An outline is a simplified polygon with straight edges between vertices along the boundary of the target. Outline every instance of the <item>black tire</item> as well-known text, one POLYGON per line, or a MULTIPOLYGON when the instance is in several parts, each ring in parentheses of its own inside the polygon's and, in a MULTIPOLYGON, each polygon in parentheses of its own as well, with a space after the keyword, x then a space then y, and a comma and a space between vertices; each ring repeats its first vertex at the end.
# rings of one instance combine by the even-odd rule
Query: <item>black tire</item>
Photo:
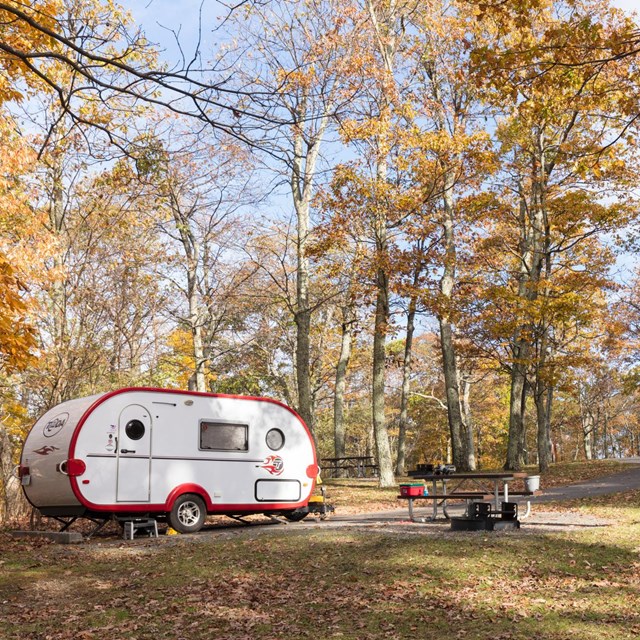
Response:
POLYGON ((298 522, 304 519, 308 515, 308 511, 303 511, 296 510, 283 513, 284 517, 288 520, 292 522, 298 522))
POLYGON ((204 502, 200 496, 193 494, 184 494, 177 498, 168 516, 169 523, 173 529, 181 533, 191 533, 199 531, 202 527, 206 516, 206 507, 204 502))

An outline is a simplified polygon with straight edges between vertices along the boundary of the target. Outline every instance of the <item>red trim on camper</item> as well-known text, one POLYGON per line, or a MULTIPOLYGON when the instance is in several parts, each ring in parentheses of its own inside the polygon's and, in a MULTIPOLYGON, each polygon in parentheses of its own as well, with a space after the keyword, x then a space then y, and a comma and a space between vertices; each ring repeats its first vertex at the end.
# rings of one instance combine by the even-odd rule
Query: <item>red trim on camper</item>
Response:
MULTIPOLYGON (((76 444, 81 430, 90 415, 96 408, 107 400, 117 395, 130 392, 149 392, 175 394, 189 396, 198 396, 248 400, 271 403, 286 409, 298 419, 306 431, 311 443, 314 461, 313 465, 317 468, 317 456, 313 437, 308 426, 296 411, 281 401, 270 398, 228 394, 215 394, 191 391, 164 389, 148 387, 129 387, 106 393, 95 401, 80 418, 76 426, 69 445, 69 459, 74 458, 76 444)), ((136 504, 99 505, 90 502, 83 496, 78 483, 75 477, 69 476, 72 491, 82 506, 90 510, 105 512, 166 512, 169 497, 164 505, 136 504)), ((285 510, 294 509, 307 505, 305 501, 294 503, 283 503, 229 504, 212 504, 208 495, 204 491, 203 499, 206 495, 207 509, 213 513, 258 512, 273 510, 285 510)), ((314 476, 310 493, 314 492, 316 481, 314 476)), ((175 488, 170 495, 174 494, 175 488)))
POLYGON ((180 495, 187 494, 196 494, 201 496, 204 500, 208 511, 213 507, 211 499, 207 491, 199 485, 191 483, 185 483, 174 488, 167 497, 165 504, 165 511, 169 512, 171 509, 175 501, 180 495))
MULTIPOLYGON (((287 511, 296 509, 300 507, 306 506, 307 502, 303 501, 295 503, 281 503, 229 504, 207 504, 207 513, 214 514, 261 513, 267 511, 287 511)), ((132 503, 116 505, 105 505, 95 504, 83 499, 83 505, 89 510, 93 512, 108 513, 155 513, 162 514, 170 511, 166 504, 132 503)), ((199 493, 194 491, 190 491, 186 493, 199 493)))

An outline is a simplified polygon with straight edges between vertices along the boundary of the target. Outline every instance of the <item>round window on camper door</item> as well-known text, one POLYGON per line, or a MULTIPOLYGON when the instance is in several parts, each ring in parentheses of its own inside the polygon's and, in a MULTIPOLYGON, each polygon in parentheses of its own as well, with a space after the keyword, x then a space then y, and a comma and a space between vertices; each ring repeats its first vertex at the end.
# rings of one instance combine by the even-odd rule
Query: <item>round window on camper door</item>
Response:
POLYGON ((134 419, 128 422, 125 427, 125 432, 128 438, 132 440, 139 440, 144 436, 145 432, 145 426, 140 420, 134 419))
POLYGON ((282 431, 278 429, 272 429, 267 432, 266 437, 266 443, 269 448, 273 450, 277 450, 281 449, 284 445, 285 439, 284 435, 282 431))

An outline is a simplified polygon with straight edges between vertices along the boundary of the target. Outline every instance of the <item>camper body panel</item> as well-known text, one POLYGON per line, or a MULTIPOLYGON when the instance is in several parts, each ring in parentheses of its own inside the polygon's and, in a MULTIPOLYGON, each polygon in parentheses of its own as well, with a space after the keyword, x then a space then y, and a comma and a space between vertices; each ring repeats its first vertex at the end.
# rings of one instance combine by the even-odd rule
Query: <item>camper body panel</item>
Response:
MULTIPOLYGON (((65 493, 91 513, 167 513, 176 498, 185 493, 196 493, 202 497, 209 513, 245 513, 295 509, 306 504, 314 487, 317 464, 312 438, 306 426, 293 410, 277 402, 262 398, 236 397, 152 389, 126 389, 93 398, 79 418, 65 453, 58 457, 82 461, 86 467, 81 474, 69 477, 54 472, 55 483, 66 484, 65 493)), ((64 506, 56 504, 58 493, 49 494, 41 488, 35 493, 36 479, 25 491, 34 505, 40 508, 64 506)))
POLYGON ((33 426, 24 444, 21 459, 21 466, 24 470, 23 487, 28 500, 35 506, 48 506, 81 508, 81 504, 73 491, 68 477, 59 471, 60 466, 69 458, 69 448, 76 428, 95 402, 106 394, 100 394, 73 400, 62 403, 46 412, 33 426))

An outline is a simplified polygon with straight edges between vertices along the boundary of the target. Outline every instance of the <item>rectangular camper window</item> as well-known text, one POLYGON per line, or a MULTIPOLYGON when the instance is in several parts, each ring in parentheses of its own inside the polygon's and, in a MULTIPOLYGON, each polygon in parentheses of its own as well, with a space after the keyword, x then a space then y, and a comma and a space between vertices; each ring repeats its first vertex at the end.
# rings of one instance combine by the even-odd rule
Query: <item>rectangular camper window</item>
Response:
POLYGON ((248 425, 223 423, 210 421, 202 421, 200 424, 200 450, 231 451, 248 451, 248 425))

